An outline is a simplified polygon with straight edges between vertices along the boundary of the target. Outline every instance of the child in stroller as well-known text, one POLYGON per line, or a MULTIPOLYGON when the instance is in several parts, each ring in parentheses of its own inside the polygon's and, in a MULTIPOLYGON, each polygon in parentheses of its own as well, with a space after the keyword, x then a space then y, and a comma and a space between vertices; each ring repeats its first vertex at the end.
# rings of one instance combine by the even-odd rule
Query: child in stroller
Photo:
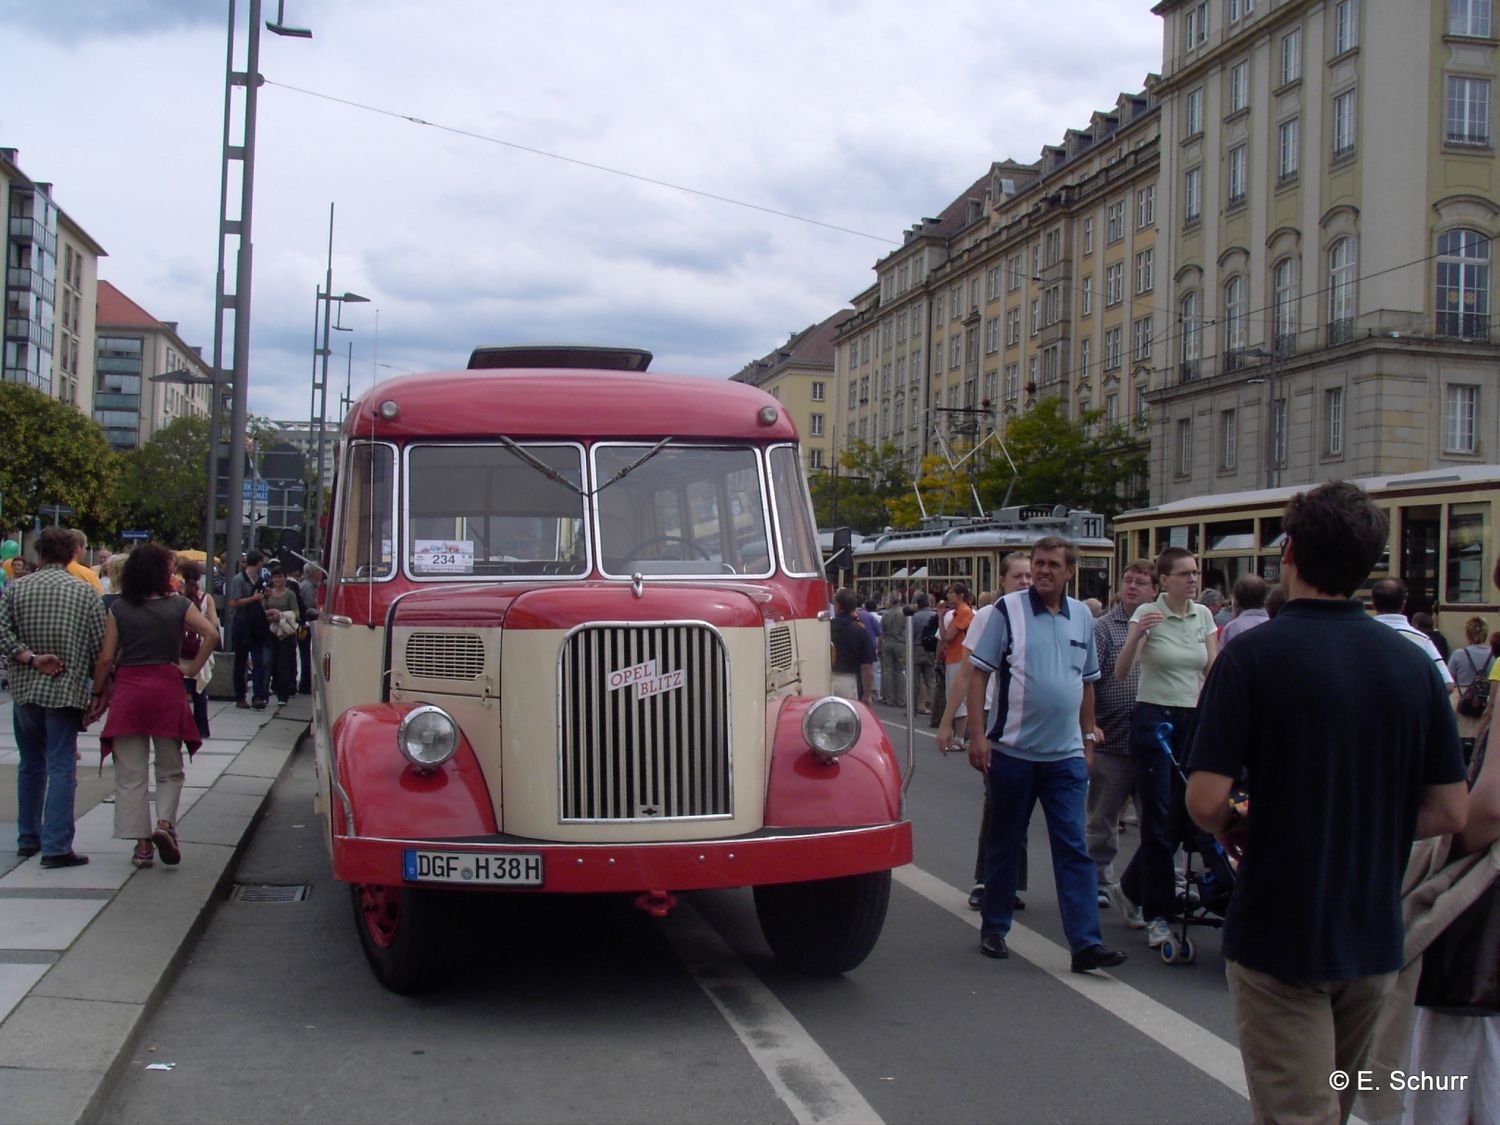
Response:
MULTIPOLYGON (((1196 957, 1196 949, 1188 932, 1190 926, 1221 928, 1234 887, 1236 863, 1215 838, 1195 826, 1182 806, 1182 791, 1174 785, 1174 797, 1179 807, 1174 810, 1173 821, 1181 826, 1180 835, 1186 858, 1185 879, 1177 898, 1176 934, 1159 947, 1163 961, 1168 964, 1191 964, 1196 957)), ((1171 762, 1184 787, 1187 779, 1172 752, 1169 738, 1173 724, 1165 722, 1158 725, 1155 732, 1158 745, 1171 762)), ((1234 800, 1244 810, 1246 802, 1243 794, 1238 794, 1234 800)))

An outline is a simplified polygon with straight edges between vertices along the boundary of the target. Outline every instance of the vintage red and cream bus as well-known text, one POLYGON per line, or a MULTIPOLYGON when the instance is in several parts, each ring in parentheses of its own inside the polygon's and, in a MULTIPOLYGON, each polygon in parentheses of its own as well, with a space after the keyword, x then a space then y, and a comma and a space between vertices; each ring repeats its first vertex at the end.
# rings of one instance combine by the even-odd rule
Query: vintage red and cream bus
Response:
POLYGON ((355 401, 341 430, 327 554, 329 583, 315 631, 315 765, 335 877, 350 884, 359 938, 376 977, 397 992, 428 986, 442 961, 446 896, 452 892, 632 893, 641 907, 662 915, 683 891, 750 886, 766 940, 780 960, 810 973, 843 973, 868 956, 884 922, 892 870, 912 857, 901 766, 880 723, 863 706, 830 696, 829 602, 795 428, 775 398, 736 382, 646 374, 647 353, 596 349, 478 349, 467 371, 395 377, 355 401))

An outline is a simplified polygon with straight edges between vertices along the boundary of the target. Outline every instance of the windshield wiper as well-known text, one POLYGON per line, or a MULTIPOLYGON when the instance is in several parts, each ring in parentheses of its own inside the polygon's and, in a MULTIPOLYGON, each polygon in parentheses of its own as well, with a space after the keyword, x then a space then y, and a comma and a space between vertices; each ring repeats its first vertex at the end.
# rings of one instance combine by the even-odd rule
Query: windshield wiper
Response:
POLYGON ((558 471, 545 463, 506 435, 498 434, 497 438, 517 456, 551 481, 567 488, 582 498, 586 497, 585 492, 558 471))
POLYGON ((664 438, 631 463, 620 470, 594 490, 595 496, 606 488, 622 479, 640 467, 674 440, 670 437, 664 438))

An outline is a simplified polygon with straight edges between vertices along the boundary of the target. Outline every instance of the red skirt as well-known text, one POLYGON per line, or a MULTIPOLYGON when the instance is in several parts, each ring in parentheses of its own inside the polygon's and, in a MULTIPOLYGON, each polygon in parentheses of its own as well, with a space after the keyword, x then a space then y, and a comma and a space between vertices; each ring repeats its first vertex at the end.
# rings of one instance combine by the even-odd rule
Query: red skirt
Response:
POLYGON ((189 700, 182 686, 182 672, 177 663, 140 666, 123 666, 116 669, 113 688, 105 723, 100 735, 101 757, 112 753, 112 739, 124 736, 147 736, 176 738, 183 742, 190 757, 202 744, 189 700))

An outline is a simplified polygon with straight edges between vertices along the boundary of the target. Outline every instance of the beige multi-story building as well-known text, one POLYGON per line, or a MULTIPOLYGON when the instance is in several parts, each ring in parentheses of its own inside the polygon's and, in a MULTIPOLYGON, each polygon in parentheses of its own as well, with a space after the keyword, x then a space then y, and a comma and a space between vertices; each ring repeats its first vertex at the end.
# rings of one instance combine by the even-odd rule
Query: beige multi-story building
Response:
POLYGON ((1157 184, 1159 117, 1149 86, 1145 92, 1121 95, 1112 111, 1095 113, 1087 128, 1069 130, 1060 145, 1046 147, 1036 163, 998 162, 936 217, 924 219, 905 233, 902 247, 876 263, 877 283, 854 299, 856 312, 836 338, 840 407, 838 447, 858 441, 901 448, 915 468, 928 453, 969 448, 1045 397, 1061 397, 1071 418, 1099 409, 1114 423, 1143 408, 1156 336, 1165 329, 1158 303, 1157 184))
POLYGON ((91 410, 94 381, 94 323, 98 259, 106 254, 102 247, 52 200, 52 185, 30 179, 19 169, 17 149, 0 147, 0 214, 6 218, 2 379, 29 385, 88 414, 91 410))
POLYGON ((761 388, 781 402, 798 430, 809 471, 832 468, 834 453, 834 337, 842 324, 855 314, 846 308, 817 324, 792 334, 784 345, 746 366, 730 378, 761 388))
POLYGON ((98 308, 95 328, 97 349, 93 415, 114 449, 129 449, 144 444, 160 429, 180 416, 208 417, 210 406, 209 368, 197 347, 187 345, 178 335, 176 322, 161 322, 107 281, 98 281, 98 308), (154 381, 152 377, 171 374, 204 380, 200 383, 177 379, 154 381))
POLYGON ((1441 465, 1500 460, 1491 296, 1493 241, 1500 227, 1493 125, 1497 41, 1489 0, 1164 0, 1153 9, 1164 21, 1164 66, 1155 90, 1162 113, 1161 208, 1170 221, 1157 292, 1172 325, 1151 398, 1152 502, 1254 487, 1398 473, 1441 465))

